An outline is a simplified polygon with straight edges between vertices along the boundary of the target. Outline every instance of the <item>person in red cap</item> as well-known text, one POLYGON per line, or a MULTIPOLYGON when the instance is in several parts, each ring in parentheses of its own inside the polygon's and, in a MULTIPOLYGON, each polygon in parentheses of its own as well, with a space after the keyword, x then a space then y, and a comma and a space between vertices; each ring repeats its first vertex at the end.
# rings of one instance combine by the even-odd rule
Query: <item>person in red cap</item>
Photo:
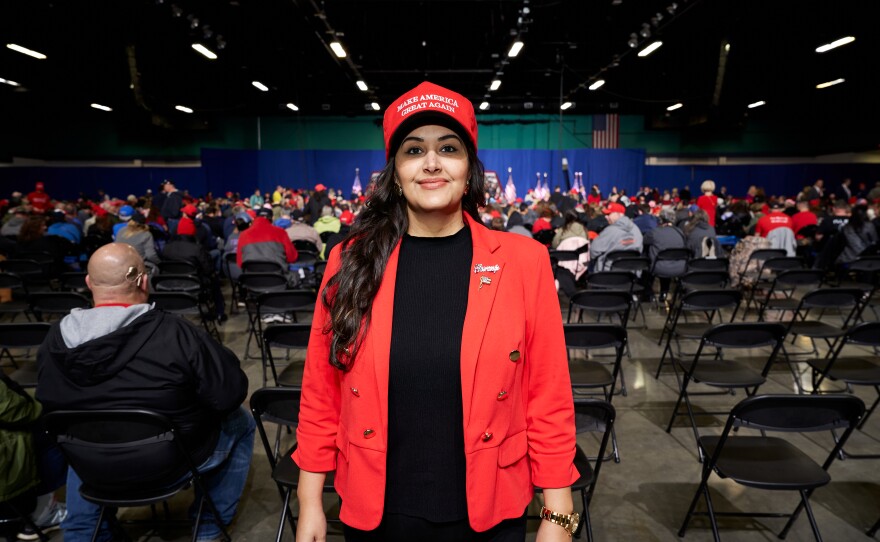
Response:
POLYGON ((298 541, 324 540, 327 532, 321 492, 328 472, 335 471, 335 485, 343 499, 340 512, 347 540, 524 540, 527 508, 536 485, 544 490, 545 508, 537 540, 567 541, 578 523, 569 486, 579 477, 573 463, 576 448, 572 398, 560 310, 547 249, 524 236, 489 230, 479 221, 479 208, 486 206, 484 169, 477 155, 477 124, 472 103, 462 95, 426 81, 397 99, 385 110, 383 127, 387 162, 346 240, 331 250, 314 316, 303 380, 295 462, 300 466, 298 541))
POLYGON ((35 190, 28 194, 27 199, 34 212, 39 213, 45 213, 52 209, 51 198, 45 191, 43 181, 38 181, 35 185, 35 190))
POLYGON ((608 253, 616 251, 633 251, 640 254, 643 247, 643 237, 641 232, 631 219, 625 215, 626 209, 621 203, 611 202, 603 210, 609 225, 603 229, 590 245, 591 262, 594 267, 594 271, 604 271, 609 270, 610 266, 606 265, 606 258, 608 253))
POLYGON ((755 230, 755 235, 763 237, 767 237, 768 234, 775 229, 783 227, 788 228, 793 230, 793 223, 791 217, 783 212, 783 202, 780 200, 774 200, 770 205, 770 212, 761 217, 757 222, 755 230))
POLYGON ((326 206, 331 206, 331 202, 324 184, 319 183, 315 185, 314 190, 309 199, 305 209, 305 214, 308 215, 307 221, 310 225, 314 226, 316 222, 320 219, 322 210, 326 206))

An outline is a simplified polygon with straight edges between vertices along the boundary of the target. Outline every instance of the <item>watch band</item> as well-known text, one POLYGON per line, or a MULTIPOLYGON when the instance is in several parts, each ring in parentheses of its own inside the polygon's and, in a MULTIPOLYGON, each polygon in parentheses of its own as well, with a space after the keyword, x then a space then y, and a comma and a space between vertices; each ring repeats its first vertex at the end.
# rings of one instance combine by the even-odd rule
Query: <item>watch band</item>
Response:
POLYGON ((577 528, 579 520, 579 514, 575 512, 571 514, 561 514, 553 511, 544 506, 539 514, 540 518, 560 526, 566 531, 570 537, 577 528))

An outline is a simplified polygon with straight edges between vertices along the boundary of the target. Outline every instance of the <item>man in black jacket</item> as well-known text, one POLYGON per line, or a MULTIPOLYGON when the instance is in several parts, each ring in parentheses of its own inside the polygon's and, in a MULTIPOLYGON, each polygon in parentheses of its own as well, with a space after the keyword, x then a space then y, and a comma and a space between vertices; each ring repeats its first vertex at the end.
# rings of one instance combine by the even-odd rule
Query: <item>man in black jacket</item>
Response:
MULTIPOLYGON (((86 281, 93 294, 95 309, 76 309, 52 327, 38 354, 40 368, 37 396, 47 412, 65 409, 109 409, 146 408, 168 416, 178 428, 184 443, 205 476, 208 489, 225 525, 232 520, 247 477, 253 446, 254 421, 241 406, 247 392, 248 383, 235 354, 188 321, 154 308, 148 302, 148 281, 143 260, 128 244, 110 244, 99 249, 90 259, 86 281)), ((100 509, 81 497, 78 490, 82 482, 73 470, 69 469, 67 485, 68 518, 62 524, 65 542, 90 541, 100 509)), ((199 541, 219 540, 220 530, 207 510, 197 537, 199 541)), ((104 524, 99 540, 110 540, 110 533, 104 524)), ((137 458, 132 459, 132 468, 137 469, 137 458)))

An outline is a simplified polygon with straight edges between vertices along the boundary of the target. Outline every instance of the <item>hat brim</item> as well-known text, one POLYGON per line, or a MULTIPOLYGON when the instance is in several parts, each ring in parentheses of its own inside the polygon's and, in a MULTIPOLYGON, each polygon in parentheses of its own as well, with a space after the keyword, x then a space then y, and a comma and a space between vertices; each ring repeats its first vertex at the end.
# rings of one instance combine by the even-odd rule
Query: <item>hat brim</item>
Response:
POLYGON ((475 148, 475 144, 472 140, 466 129, 454 118, 449 115, 435 111, 426 111, 414 114, 401 123, 395 130, 390 139, 388 148, 386 150, 386 157, 389 158, 396 153, 405 137, 411 132, 420 126, 431 125, 438 125, 450 129, 472 149, 475 148))

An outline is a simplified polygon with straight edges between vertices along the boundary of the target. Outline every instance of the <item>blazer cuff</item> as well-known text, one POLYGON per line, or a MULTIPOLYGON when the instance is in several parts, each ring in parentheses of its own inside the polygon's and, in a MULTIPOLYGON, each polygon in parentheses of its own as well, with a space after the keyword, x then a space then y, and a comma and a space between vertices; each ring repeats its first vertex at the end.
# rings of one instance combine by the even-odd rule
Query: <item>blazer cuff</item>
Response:
POLYGON ((530 465, 532 482, 534 486, 542 488, 560 488, 569 487, 578 479, 580 475, 574 465, 574 449, 570 452, 555 454, 530 454, 530 465))
POLYGON ((297 447, 294 451, 291 457, 300 469, 310 472, 330 472, 336 470, 336 462, 337 450, 334 444, 332 453, 327 453, 327 450, 321 449, 308 451, 303 448, 297 447))

